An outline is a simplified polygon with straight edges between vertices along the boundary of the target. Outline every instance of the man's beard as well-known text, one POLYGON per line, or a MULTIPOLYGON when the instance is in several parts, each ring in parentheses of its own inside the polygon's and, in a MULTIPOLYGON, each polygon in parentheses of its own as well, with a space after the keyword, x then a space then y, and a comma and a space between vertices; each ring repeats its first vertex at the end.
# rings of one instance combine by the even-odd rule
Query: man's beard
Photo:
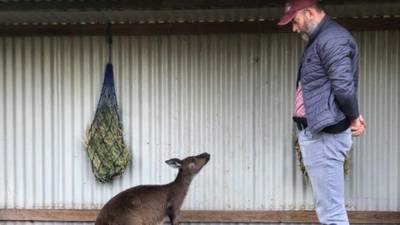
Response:
POLYGON ((307 42, 309 41, 309 36, 306 32, 302 31, 299 33, 303 40, 307 42))
POLYGON ((317 26, 318 25, 314 22, 306 18, 305 19, 304 27, 299 33, 303 40, 306 40, 304 41, 308 42, 312 33, 315 29, 317 26))

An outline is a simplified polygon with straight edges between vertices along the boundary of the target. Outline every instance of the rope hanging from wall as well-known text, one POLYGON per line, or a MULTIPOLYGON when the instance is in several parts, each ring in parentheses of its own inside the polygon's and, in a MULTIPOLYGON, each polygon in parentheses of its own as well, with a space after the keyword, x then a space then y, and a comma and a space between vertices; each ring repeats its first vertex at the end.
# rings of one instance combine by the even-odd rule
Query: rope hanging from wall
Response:
POLYGON ((123 137, 123 128, 119 113, 113 75, 113 66, 111 62, 111 49, 112 43, 111 30, 111 26, 108 24, 107 35, 107 40, 109 48, 109 61, 105 68, 105 75, 100 97, 94 118, 86 137, 86 148, 91 164, 92 170, 97 180, 102 183, 107 183, 112 182, 113 179, 123 174, 131 161, 131 155, 125 144, 123 137))

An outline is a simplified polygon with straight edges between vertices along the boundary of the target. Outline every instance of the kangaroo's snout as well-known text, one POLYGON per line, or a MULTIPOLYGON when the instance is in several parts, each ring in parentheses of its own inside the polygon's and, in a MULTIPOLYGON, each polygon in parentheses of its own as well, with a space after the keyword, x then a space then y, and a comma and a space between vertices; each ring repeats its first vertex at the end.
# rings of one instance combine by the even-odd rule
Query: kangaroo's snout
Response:
POLYGON ((208 162, 210 158, 210 154, 205 152, 206 153, 203 153, 195 157, 204 158, 208 161, 206 162, 208 162))

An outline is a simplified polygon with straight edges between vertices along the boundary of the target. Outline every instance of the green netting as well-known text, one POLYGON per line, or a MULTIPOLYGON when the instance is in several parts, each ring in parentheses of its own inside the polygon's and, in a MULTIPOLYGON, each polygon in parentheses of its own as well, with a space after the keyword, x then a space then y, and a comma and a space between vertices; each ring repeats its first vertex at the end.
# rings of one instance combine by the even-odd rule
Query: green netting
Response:
POLYGON ((131 155, 124 142, 123 135, 123 127, 120 120, 114 83, 113 74, 113 68, 111 63, 107 63, 103 86, 94 119, 87 134, 86 140, 86 149, 91 162, 92 170, 96 178, 99 182, 106 183, 111 182, 116 177, 122 175, 131 161, 131 155))

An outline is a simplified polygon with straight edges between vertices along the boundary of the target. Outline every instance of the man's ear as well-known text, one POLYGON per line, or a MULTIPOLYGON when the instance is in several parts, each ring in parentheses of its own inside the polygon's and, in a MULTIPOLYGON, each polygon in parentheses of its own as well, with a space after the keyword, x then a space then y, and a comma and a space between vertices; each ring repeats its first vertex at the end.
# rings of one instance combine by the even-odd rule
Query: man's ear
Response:
POLYGON ((308 19, 312 19, 316 17, 316 11, 315 9, 310 7, 311 8, 306 8, 304 12, 306 14, 304 14, 308 19))
POLYGON ((182 166, 182 162, 181 160, 176 158, 171 158, 173 159, 170 159, 166 161, 165 162, 170 166, 174 168, 180 168, 182 166))

